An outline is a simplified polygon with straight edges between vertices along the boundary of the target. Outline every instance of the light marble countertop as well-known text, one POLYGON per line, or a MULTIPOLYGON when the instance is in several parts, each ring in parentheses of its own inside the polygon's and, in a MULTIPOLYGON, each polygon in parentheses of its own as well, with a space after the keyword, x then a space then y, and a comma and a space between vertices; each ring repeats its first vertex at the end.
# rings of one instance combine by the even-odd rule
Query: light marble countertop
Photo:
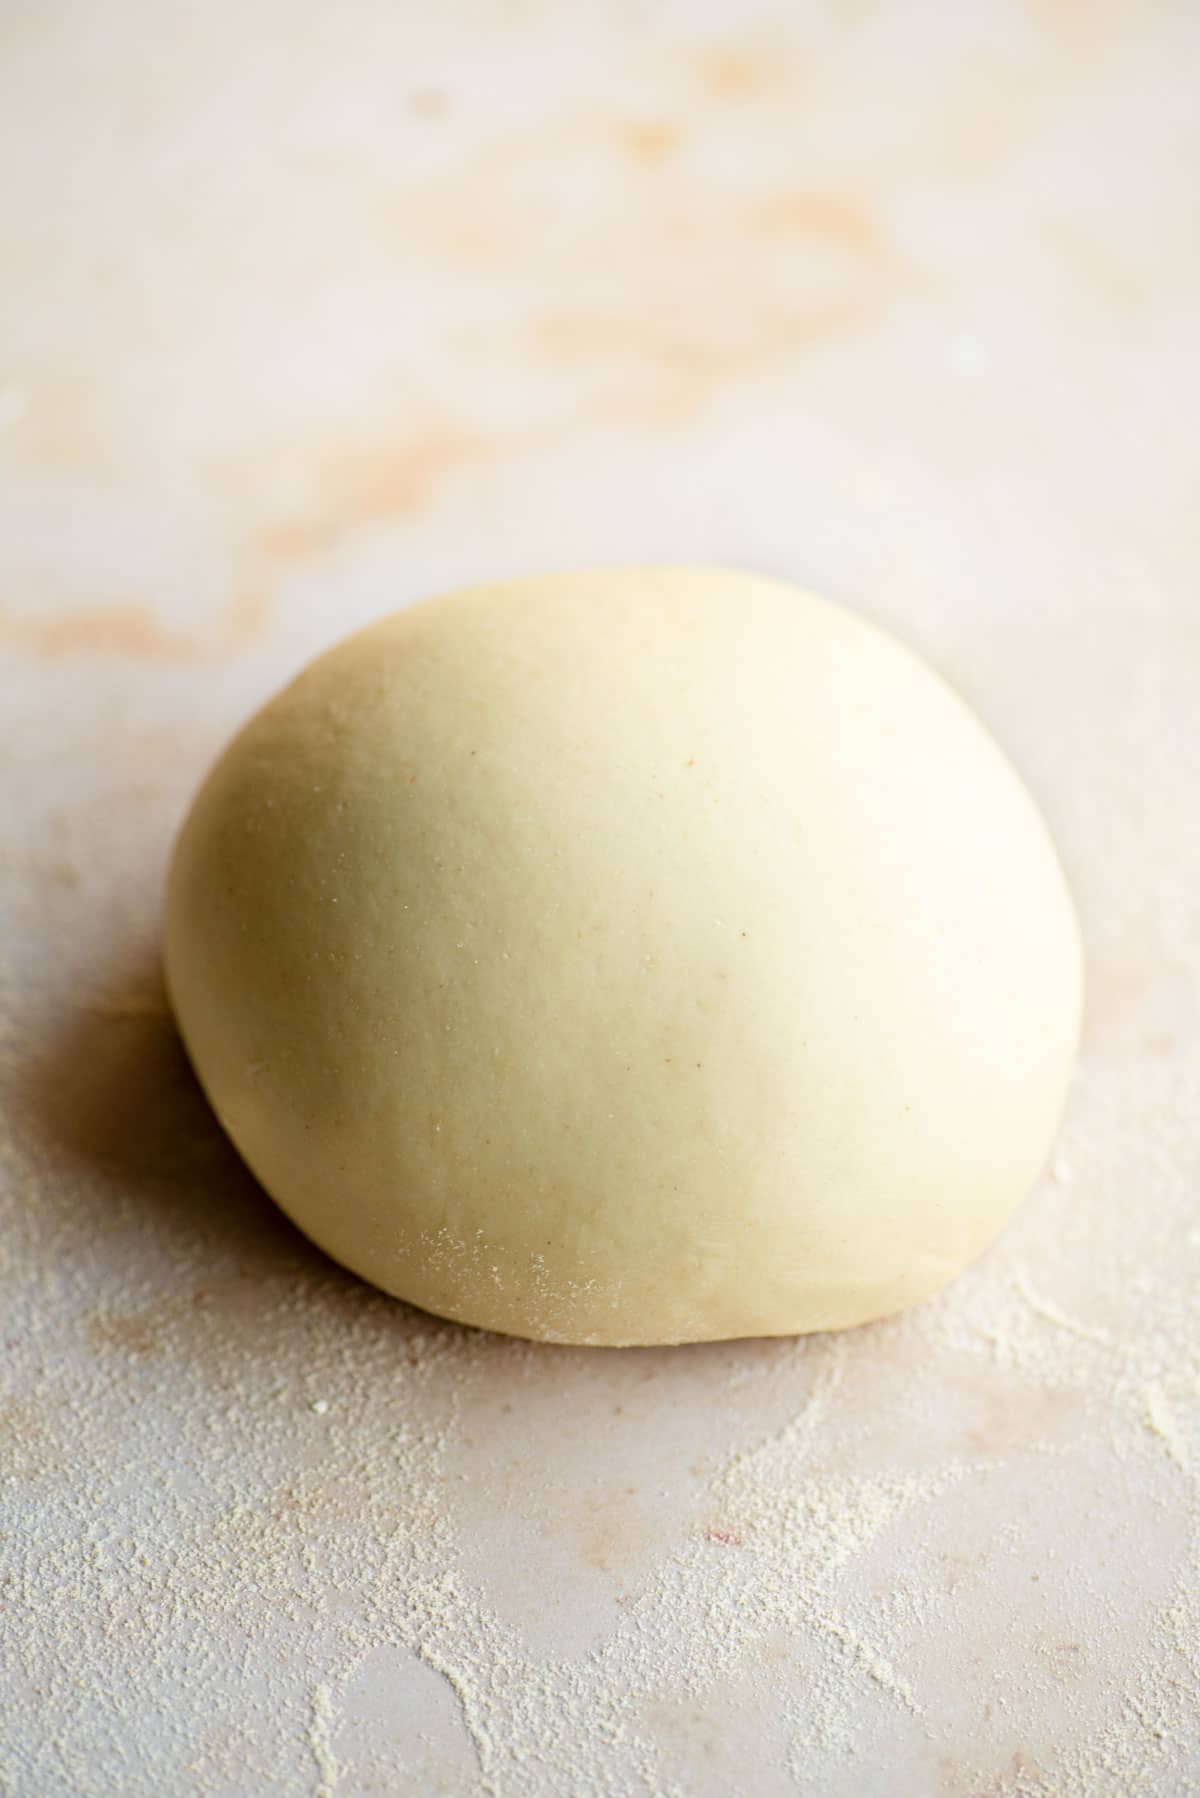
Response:
POLYGON ((450 0, 445 4, 50 0, 0 21, 0 1079, 0 1791, 15 1797, 411 1793, 719 1798, 1187 1794, 1200 1788, 1200 119, 1200 11, 1168 0, 609 4, 450 0), (1088 936, 1090 1001, 1082 1065, 1053 1169, 996 1248, 938 1302, 840 1338, 619 1353, 537 1348, 461 1331, 383 1299, 321 1259, 274 1211, 227 1148, 181 1059, 156 972, 160 884, 170 837, 197 779, 234 724, 304 659, 363 619, 465 579, 555 566, 648 559, 725 561, 801 579, 884 623, 949 676, 1011 751, 1053 823, 1088 936))

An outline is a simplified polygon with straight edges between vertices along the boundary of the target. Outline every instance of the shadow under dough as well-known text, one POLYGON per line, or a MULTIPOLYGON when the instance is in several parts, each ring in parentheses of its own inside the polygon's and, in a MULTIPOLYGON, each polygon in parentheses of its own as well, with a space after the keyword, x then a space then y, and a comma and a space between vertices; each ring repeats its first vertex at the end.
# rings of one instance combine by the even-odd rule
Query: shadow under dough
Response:
POLYGON ((26 1085, 27 1107, 35 1129, 55 1156, 66 1155, 118 1189, 122 1202, 145 1202, 154 1230, 193 1268, 208 1255, 227 1264, 232 1256, 240 1273, 275 1278, 287 1273, 355 1291, 363 1284, 331 1262, 293 1226, 256 1181, 221 1128, 191 1068, 168 1003, 160 965, 153 959, 126 973, 116 989, 83 1003, 32 1064, 26 1085))

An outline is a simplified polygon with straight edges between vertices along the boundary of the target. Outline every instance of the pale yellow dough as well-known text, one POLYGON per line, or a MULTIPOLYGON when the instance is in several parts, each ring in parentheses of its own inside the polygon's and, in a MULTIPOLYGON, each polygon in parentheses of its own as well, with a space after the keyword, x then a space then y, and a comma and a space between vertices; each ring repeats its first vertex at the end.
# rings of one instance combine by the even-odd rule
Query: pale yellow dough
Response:
POLYGON ((316 1244, 385 1290, 448 1317, 528 1337, 593 1344, 657 1343, 824 1330, 877 1318, 933 1293, 992 1239, 1036 1178, 1053 1141, 1078 1036, 1083 962, 1073 908, 1047 832, 1024 788, 973 716, 936 676, 872 626, 792 586, 735 572, 671 568, 586 573, 497 583, 400 611, 323 655, 250 722, 211 772, 180 834, 169 879, 165 954, 170 991, 191 1058, 225 1128, 269 1192, 316 1244))

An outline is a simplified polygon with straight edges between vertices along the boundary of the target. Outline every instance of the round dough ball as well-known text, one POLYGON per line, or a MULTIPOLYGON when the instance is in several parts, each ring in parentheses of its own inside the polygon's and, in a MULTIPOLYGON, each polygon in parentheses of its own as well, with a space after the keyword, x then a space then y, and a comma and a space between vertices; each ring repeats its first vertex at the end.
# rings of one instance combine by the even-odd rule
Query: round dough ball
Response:
POLYGON ((367 1280, 434 1313, 521 1336, 585 1344, 648 1344, 816 1331, 877 1319, 934 1292, 992 1239, 1037 1176, 1054 1137, 1078 1036, 1081 946, 1063 874, 1033 802, 980 725, 938 678, 875 628, 792 586, 740 573, 669 567, 503 581, 397 612, 325 653, 255 716, 218 762, 193 805, 173 856, 165 921, 168 985, 192 1061, 224 1126, 264 1186, 310 1238, 367 1280))

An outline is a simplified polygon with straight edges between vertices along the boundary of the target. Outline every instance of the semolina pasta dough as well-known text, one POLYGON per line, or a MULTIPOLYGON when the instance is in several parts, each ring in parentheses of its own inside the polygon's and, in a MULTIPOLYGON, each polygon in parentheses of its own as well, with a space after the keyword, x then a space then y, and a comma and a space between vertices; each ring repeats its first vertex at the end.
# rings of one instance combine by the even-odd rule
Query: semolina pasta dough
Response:
POLYGON ((878 630, 803 590, 741 572, 667 568, 579 573, 484 585, 398 612, 326 652, 254 717, 215 765, 180 832, 168 881, 165 956, 170 993, 192 1062, 225 1128, 260 1181, 301 1229, 332 1256, 387 1291, 444 1316, 521 1336, 585 1344, 662 1343, 835 1329, 885 1315, 935 1292, 991 1240, 1038 1176, 1054 1137, 1078 1037, 1083 961, 1071 900, 1046 830, 1022 784, 974 717, 937 676, 878 630))

